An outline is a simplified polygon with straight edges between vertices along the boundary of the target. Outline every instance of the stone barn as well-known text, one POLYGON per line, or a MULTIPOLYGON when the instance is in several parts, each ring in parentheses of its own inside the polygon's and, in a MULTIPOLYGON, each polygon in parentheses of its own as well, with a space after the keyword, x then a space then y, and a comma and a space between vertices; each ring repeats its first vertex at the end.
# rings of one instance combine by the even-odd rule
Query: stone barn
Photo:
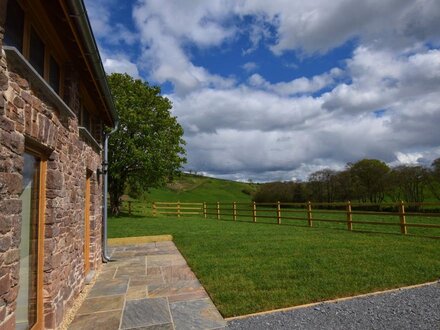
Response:
POLYGON ((65 315, 84 286, 87 279, 100 264, 105 256, 105 197, 106 175, 105 151, 107 135, 103 134, 117 127, 117 117, 102 64, 82 0, 1 0, 0 5, 0 259, 0 329, 55 329, 61 324, 65 315))

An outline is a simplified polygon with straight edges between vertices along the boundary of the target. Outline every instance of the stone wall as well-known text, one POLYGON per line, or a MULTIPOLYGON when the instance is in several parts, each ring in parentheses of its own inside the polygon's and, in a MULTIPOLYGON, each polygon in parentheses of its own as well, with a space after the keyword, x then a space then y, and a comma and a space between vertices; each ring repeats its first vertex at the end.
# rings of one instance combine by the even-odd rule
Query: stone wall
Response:
MULTIPOLYGON (((45 230, 44 251, 44 328, 54 329, 61 323, 63 316, 84 286, 84 213, 86 174, 88 170, 93 172, 91 180, 91 203, 90 216, 91 236, 90 259, 91 269, 98 268, 101 258, 102 179, 97 175, 97 169, 101 167, 101 151, 91 146, 79 135, 77 118, 64 116, 48 102, 44 94, 32 87, 26 77, 21 75, 20 67, 10 65, 1 47, 0 64, 0 300, 0 329, 13 329, 15 325, 14 315, 18 290, 20 229, 21 221, 21 202, 19 198, 22 188, 23 155, 26 148, 26 141, 33 140, 45 149, 50 150, 47 163, 45 230)), ((67 104, 78 114, 78 78, 70 74, 65 87, 69 90, 67 104)), ((3 31, 0 26, 0 47, 3 37, 3 31)))
MULTIPOLYGON (((21 173, 23 166, 23 161, 21 155, 24 138, 14 131, 15 127, 13 121, 6 117, 7 100, 5 98, 4 92, 8 87, 8 78, 6 61, 3 53, 0 53, 0 236, 0 328, 11 329, 15 328, 15 321, 13 314, 16 305, 15 301, 18 291, 18 247, 19 243, 18 238, 20 234, 20 221, 21 203, 19 199, 19 195, 21 191, 21 173)), ((0 46, 2 42, 4 31, 0 25, 0 46)))

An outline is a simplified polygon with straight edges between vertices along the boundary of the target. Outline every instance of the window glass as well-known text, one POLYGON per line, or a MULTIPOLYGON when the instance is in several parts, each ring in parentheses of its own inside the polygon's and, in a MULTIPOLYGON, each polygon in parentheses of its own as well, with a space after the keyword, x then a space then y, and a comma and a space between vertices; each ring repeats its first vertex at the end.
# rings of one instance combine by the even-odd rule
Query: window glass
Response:
POLYGON ((91 132, 90 118, 90 114, 89 113, 86 109, 85 107, 82 107, 80 122, 81 126, 85 128, 90 132, 91 132))
POLYGON ((33 28, 32 30, 31 28, 30 44, 29 55, 29 61, 36 71, 42 76, 44 76, 44 64, 45 50, 45 46, 43 42, 33 28))
POLYGON ((20 196, 22 203, 22 208, 21 239, 19 247, 20 251, 19 290, 17 300, 16 323, 16 329, 29 329, 35 324, 37 317, 37 276, 38 254, 38 230, 39 184, 40 160, 29 154, 24 154, 23 186, 23 190, 20 196))
POLYGON ((7 12, 5 28, 4 44, 15 47, 21 52, 23 51, 23 44, 24 22, 24 13, 18 3, 14 0, 9 0, 7 6, 7 12))
POLYGON ((56 93, 59 93, 60 77, 60 69, 58 64, 55 59, 51 56, 50 57, 50 64, 49 83, 52 88, 53 88, 56 93))

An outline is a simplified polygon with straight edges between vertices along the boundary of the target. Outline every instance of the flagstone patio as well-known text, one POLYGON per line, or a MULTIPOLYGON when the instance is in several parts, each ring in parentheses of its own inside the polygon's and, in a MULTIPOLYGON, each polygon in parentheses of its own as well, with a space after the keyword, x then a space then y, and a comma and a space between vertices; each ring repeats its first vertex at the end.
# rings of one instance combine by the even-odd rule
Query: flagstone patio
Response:
POLYGON ((69 327, 71 330, 83 329, 221 329, 225 327, 226 323, 202 286, 172 241, 160 242, 118 246, 109 248, 109 252, 113 261, 105 264, 95 283, 69 327))

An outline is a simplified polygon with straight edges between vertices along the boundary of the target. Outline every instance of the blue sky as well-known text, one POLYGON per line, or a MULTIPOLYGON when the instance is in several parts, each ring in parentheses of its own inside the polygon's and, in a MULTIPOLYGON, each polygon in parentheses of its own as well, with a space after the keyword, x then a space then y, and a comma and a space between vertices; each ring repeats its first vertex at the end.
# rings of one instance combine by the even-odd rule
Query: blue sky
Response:
POLYGON ((440 131, 437 126, 440 121, 440 2, 436 0, 332 0, 287 1, 283 0, 209 0, 140 0, 136 1, 85 0, 106 72, 124 72, 153 84, 161 86, 163 94, 173 102, 173 113, 184 127, 188 162, 185 169, 223 178, 260 181, 306 179, 311 172, 325 168, 342 169, 346 163, 366 158, 382 159, 391 165, 408 164, 429 165, 433 159, 440 157, 440 131))

